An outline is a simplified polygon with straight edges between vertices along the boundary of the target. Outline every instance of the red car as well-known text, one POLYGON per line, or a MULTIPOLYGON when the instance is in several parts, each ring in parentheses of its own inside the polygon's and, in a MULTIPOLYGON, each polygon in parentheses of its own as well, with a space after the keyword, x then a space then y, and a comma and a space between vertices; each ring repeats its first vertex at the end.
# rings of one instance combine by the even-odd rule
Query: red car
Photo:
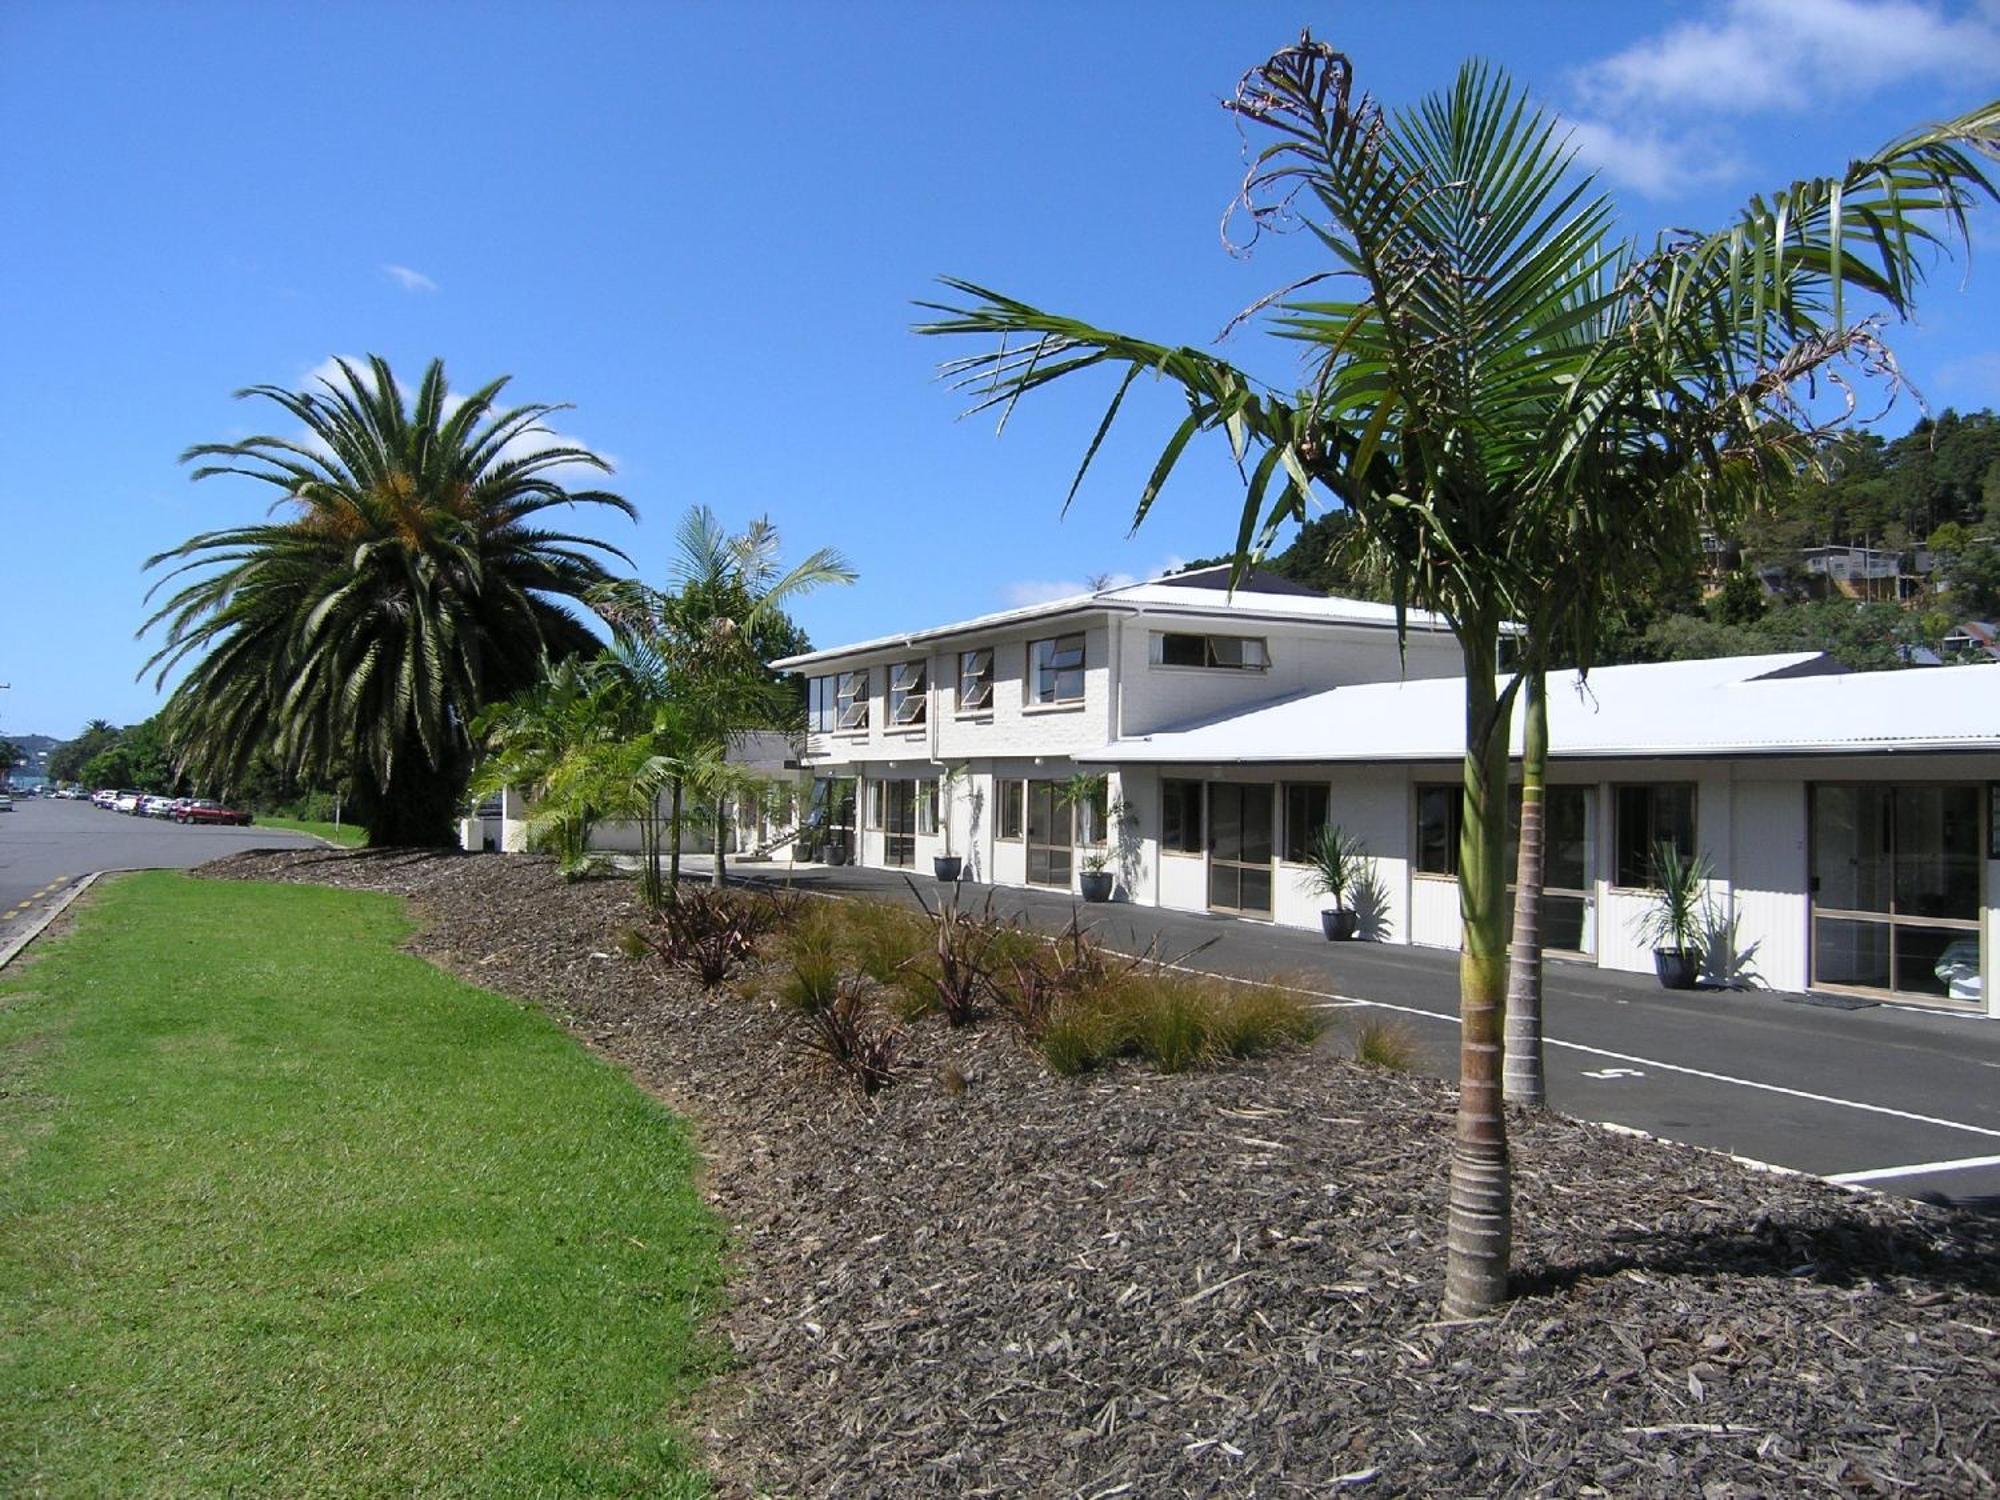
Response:
POLYGON ((210 824, 248 826, 252 821, 251 813, 230 809, 211 799, 195 799, 175 808, 172 815, 176 822, 184 824, 210 824))

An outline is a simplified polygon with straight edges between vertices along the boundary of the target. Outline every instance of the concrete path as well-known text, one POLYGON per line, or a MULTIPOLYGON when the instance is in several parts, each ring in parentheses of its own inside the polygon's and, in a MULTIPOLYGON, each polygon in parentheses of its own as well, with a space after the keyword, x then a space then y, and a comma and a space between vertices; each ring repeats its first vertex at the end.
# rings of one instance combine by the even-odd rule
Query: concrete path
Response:
MULTIPOLYGON (((2000 1022, 1898 1005, 1842 1009, 1770 992, 1669 992, 1650 977, 1609 972, 1580 963, 1552 961, 1546 967, 1545 1023, 1551 1105, 1568 1113, 1884 1191, 2000 1209, 2000 1022)), ((1310 992, 1328 1006, 1386 1011, 1402 1018, 1436 1075, 1456 1078, 1458 955, 1450 951, 1361 943, 1329 944, 1317 935, 1255 922, 1120 904, 1083 908, 1108 942, 1125 951, 1157 950, 1193 969, 1242 978, 1276 978, 1310 992)), ((897 872, 811 867, 794 873, 800 887, 911 901, 909 887, 897 872)), ((991 888, 996 911, 1052 927, 1068 922, 1076 902, 1051 893, 966 885, 961 899, 983 902, 991 888)), ((737 872, 760 879, 786 878, 785 866, 750 865, 737 872)), ((917 888, 934 900, 937 882, 924 875, 917 888)))

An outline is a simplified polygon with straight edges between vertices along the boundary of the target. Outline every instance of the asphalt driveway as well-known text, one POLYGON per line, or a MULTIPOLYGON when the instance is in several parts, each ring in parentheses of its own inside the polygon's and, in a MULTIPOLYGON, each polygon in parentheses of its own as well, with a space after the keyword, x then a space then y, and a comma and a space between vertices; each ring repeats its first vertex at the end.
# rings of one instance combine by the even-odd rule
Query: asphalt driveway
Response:
MULTIPOLYGON (((1848 1009, 1814 998, 1767 991, 1670 993, 1650 977, 1609 972, 1581 963, 1551 961, 1545 971, 1545 1010, 1550 1102, 1566 1113, 1720 1150, 1759 1162, 1933 1200, 2000 1207, 2000 1021, 1887 1004, 1848 1009)), ((1362 943, 1329 944, 1317 935, 1261 923, 1122 904, 1084 908, 1108 941, 1124 951, 1156 951, 1193 969, 1244 978, 1276 978, 1310 992, 1328 1007, 1384 1009, 1402 1017, 1436 1075, 1456 1078, 1458 955, 1451 951, 1362 943)), ((912 900, 908 883, 894 871, 812 868, 793 874, 800 887, 912 900)), ((984 901, 991 888, 996 910, 1052 927, 1069 921, 1076 902, 1052 893, 967 885, 961 899, 984 901)), ((750 865, 741 872, 759 878, 785 877, 783 866, 750 865)), ((925 875, 916 887, 934 899, 937 884, 925 875)))

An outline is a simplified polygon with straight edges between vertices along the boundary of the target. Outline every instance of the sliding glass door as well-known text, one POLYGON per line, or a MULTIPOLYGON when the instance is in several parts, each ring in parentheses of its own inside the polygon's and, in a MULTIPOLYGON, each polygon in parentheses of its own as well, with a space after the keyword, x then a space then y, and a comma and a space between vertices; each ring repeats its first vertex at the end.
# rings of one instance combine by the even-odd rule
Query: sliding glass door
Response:
POLYGON ((1209 906, 1218 911, 1268 917, 1272 912, 1274 836, 1273 832, 1274 790, 1271 785, 1239 784, 1212 782, 1208 786, 1209 840, 1209 906))
POLYGON ((1813 983, 1940 999, 1978 1000, 1980 890, 1982 871, 1982 788, 1975 784, 1944 785, 1818 784, 1811 789, 1813 983))
POLYGON ((916 781, 908 779, 883 781, 884 806, 883 810, 884 864, 893 867, 910 867, 915 861, 916 807, 916 781))
POLYGON ((1058 799, 1059 784, 1051 781, 1031 781, 1026 784, 1026 878, 1030 884, 1070 889, 1073 883, 1075 828, 1074 805, 1058 799))

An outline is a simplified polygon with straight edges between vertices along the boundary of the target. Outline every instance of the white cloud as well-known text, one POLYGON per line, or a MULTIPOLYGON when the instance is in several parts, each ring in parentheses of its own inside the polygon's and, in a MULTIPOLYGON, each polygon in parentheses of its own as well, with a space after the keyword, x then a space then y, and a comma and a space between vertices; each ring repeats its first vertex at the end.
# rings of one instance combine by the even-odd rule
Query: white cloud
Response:
POLYGON ((1648 196, 1663 197, 1740 177, 1746 165, 1731 123, 1758 114, 1792 113, 1858 98, 1901 83, 2000 79, 2000 5, 1950 11, 1935 0, 1710 0, 1699 13, 1574 71, 1569 79, 1575 105, 1565 111, 1580 160, 1612 181, 1648 196))
MULTIPOLYGON (((1024 580, 1011 583, 1004 587, 1003 596, 1009 608, 1019 608, 1052 602, 1093 592, 1092 582, 1084 579, 1063 580, 1024 580)), ((1103 587, 1123 587, 1139 581, 1133 575, 1121 572, 1109 575, 1103 587)))
POLYGON ((1741 163, 1725 150, 1688 138, 1671 138, 1655 126, 1631 130, 1598 120, 1567 119, 1563 122, 1580 162, 1614 184, 1627 186, 1650 197, 1664 197, 1687 188, 1729 180, 1741 170, 1741 163))
POLYGON ((1645 108, 1743 114, 1799 110, 1832 96, 1851 97, 1920 78, 1973 78, 2000 73, 2000 30, 1990 14, 1953 16, 1925 0, 1728 0, 1710 19, 1685 21, 1580 70, 1574 79, 1581 98, 1596 112, 1621 112, 1645 108))
POLYGON ((388 263, 381 266, 382 272, 407 292, 420 293, 436 293, 439 289, 438 284, 429 277, 418 271, 402 265, 388 263))

